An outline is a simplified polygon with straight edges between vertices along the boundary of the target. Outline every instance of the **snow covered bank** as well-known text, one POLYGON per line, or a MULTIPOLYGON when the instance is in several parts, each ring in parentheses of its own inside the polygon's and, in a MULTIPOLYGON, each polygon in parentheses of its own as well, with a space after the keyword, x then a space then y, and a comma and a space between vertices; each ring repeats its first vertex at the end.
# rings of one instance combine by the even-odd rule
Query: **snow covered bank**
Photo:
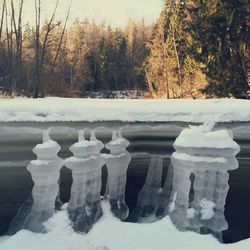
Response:
POLYGON ((176 121, 201 123, 209 121, 218 122, 245 121, 250 121, 250 101, 244 100, 227 99, 199 100, 119 100, 97 99, 78 99, 56 98, 35 99, 18 98, 14 99, 0 99, 0 122, 27 121, 42 122, 65 121, 87 121, 91 122, 98 121, 115 121, 136 122, 134 121, 149 122, 153 121, 158 122, 176 121))
POLYGON ((50 230, 48 234, 36 234, 23 230, 11 237, 4 237, 0 238, 0 250, 51 250, 138 250, 161 250, 165 249, 178 250, 207 250, 250 250, 250 240, 246 240, 232 245, 224 245, 219 243, 216 239, 209 235, 201 235, 190 232, 181 232, 177 231, 170 221, 169 216, 160 221, 150 224, 138 224, 124 223, 113 217, 107 203, 103 203, 104 215, 101 219, 87 235, 78 234, 74 232, 70 226, 70 223, 65 210, 58 213, 46 223, 46 227, 50 230))

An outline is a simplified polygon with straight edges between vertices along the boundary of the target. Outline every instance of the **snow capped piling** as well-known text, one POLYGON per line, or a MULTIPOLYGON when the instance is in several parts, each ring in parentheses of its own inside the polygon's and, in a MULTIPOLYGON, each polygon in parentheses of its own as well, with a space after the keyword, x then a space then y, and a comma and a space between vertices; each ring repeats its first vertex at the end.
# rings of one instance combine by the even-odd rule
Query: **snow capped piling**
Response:
POLYGON ((62 159, 57 156, 57 155, 61 148, 59 144, 51 139, 49 135, 49 130, 43 132, 43 143, 36 146, 33 150, 34 154, 36 154, 37 158, 36 160, 31 161, 27 167, 27 169, 31 174, 32 179, 34 183, 32 194, 29 198, 21 207, 17 215, 14 219, 10 227, 9 232, 11 235, 21 229, 27 229, 31 231, 36 232, 42 233, 46 231, 43 225, 43 223, 53 216, 55 209, 55 204, 59 191, 59 185, 58 183, 60 174, 60 170, 64 164, 62 159))
POLYGON ((102 215, 102 211, 100 202, 101 180, 101 168, 104 164, 100 154, 101 150, 104 146, 102 142, 96 139, 93 131, 91 132, 91 136, 90 141, 87 141, 84 136, 85 130, 79 130, 78 142, 71 146, 69 150, 73 153, 73 157, 68 158, 65 162, 67 168, 71 169, 72 173, 73 181, 71 189, 71 195, 68 207, 68 211, 69 217, 72 221, 74 230, 82 232, 87 232, 91 229, 93 225, 102 215))
POLYGON ((125 193, 127 172, 128 166, 131 160, 131 155, 126 149, 129 145, 129 141, 123 138, 120 131, 114 131, 113 133, 112 140, 104 146, 110 151, 110 154, 101 154, 106 164, 108 172, 107 186, 106 191, 106 196, 109 200, 111 205, 111 209, 115 216, 123 220, 124 220, 128 217, 129 211, 125 201, 125 193))
POLYGON ((239 145, 232 139, 232 134, 225 130, 213 131, 211 127, 203 126, 191 127, 182 131, 174 143, 174 147, 176 151, 172 154, 171 158, 174 168, 174 175, 171 208, 169 212, 172 220, 178 229, 182 230, 186 230, 190 229, 199 232, 206 230, 217 233, 227 229, 228 226, 224 216, 224 207, 229 187, 228 182, 229 176, 228 171, 233 170, 238 168, 238 162, 234 156, 239 153, 240 149, 239 145), (192 173, 195 176, 193 181, 191 177, 192 173), (189 194, 193 193, 193 197, 189 194))

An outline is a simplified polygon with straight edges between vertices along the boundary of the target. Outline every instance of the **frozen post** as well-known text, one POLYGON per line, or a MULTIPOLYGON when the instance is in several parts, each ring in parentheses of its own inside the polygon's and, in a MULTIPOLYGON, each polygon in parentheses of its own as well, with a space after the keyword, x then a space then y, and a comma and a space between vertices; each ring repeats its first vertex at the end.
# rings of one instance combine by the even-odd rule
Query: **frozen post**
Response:
POLYGON ((104 146, 109 150, 110 150, 110 154, 102 154, 107 167, 108 173, 108 178, 107 182, 106 195, 110 202, 112 211, 116 216, 122 220, 126 219, 129 213, 129 210, 125 202, 125 193, 127 172, 128 166, 131 160, 131 156, 129 152, 125 151, 129 144, 129 141, 122 137, 120 133, 114 132, 113 135, 112 141, 104 146))
POLYGON ((171 160, 174 167, 174 175, 172 197, 172 201, 169 207, 169 211, 171 219, 178 229, 183 230, 193 230, 198 232, 206 230, 214 233, 218 233, 227 229, 228 225, 224 217, 224 207, 229 187, 228 182, 229 176, 228 171, 233 170, 238 168, 238 163, 235 157, 240 150, 239 145, 233 141, 231 134, 227 130, 213 131, 204 125, 199 127, 191 127, 182 131, 174 144, 175 151, 172 155, 171 160), (193 194, 193 199, 190 199, 191 182, 190 175, 194 173, 193 194))
POLYGON ((90 141, 85 140, 84 131, 79 131, 79 138, 77 143, 70 147, 70 149, 73 153, 73 157, 68 158, 65 162, 67 168, 71 169, 72 173, 73 181, 71 189, 71 196, 68 207, 68 211, 69 217, 73 223, 73 227, 76 231, 87 232, 91 229, 92 225, 101 217, 102 211, 100 202, 101 180, 101 168, 104 164, 104 163, 100 155, 100 151, 104 146, 102 142, 96 139, 93 132, 92 133, 90 141))
MULTIPOLYGON (((22 228, 30 230, 36 232, 45 232, 45 228, 43 227, 43 223, 53 216, 55 210, 55 206, 56 198, 58 194, 59 190, 59 185, 58 183, 60 174, 60 170, 64 163, 57 155, 61 148, 55 141, 51 140, 49 136, 48 131, 45 131, 43 135, 43 143, 36 146, 33 151, 37 156, 37 160, 31 161, 27 168, 31 174, 34 185, 32 192, 32 204, 31 208, 29 212, 25 218, 23 218, 23 223, 22 228)), ((27 210, 29 208, 23 208, 27 210)), ((23 213, 20 211, 20 215, 23 213)))

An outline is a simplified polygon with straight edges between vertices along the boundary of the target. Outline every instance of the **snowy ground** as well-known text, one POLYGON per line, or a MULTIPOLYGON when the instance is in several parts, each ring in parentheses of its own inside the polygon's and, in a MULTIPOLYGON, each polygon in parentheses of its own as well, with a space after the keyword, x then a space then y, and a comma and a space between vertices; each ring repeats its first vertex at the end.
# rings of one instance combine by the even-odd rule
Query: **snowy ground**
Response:
POLYGON ((150 224, 141 224, 121 223, 118 219, 114 218, 109 210, 108 204, 103 202, 104 215, 101 219, 87 235, 79 234, 73 232, 65 210, 57 213, 54 217, 47 222, 47 227, 50 233, 44 234, 36 234, 24 230, 11 237, 4 237, 0 238, 0 250, 75 250, 166 250, 212 250, 250 250, 250 240, 246 240, 235 244, 227 245, 220 244, 216 239, 209 235, 205 236, 190 232, 178 232, 167 217, 160 221, 150 224))
POLYGON ((35 99, 19 98, 14 99, 0 99, 0 122, 23 121, 35 121, 39 122, 60 121, 123 121, 131 122, 138 121, 154 121, 158 122, 171 121, 197 122, 204 122, 211 121, 218 122, 241 121, 250 121, 250 101, 244 100, 229 99, 195 100, 126 100, 92 99, 78 99, 56 98, 35 99))

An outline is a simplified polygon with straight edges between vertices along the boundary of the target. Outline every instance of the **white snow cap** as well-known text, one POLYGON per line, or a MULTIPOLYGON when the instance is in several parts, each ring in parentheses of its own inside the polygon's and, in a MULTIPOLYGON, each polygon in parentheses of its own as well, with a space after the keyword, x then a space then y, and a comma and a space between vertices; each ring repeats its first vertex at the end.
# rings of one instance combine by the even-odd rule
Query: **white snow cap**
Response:
POLYGON ((43 143, 39 144, 37 144, 33 150, 34 154, 36 154, 39 160, 40 159, 48 159, 52 156, 57 155, 61 148, 59 144, 51 139, 49 135, 49 133, 50 129, 43 132, 43 143))
POLYGON ((209 148, 226 149, 228 148, 240 150, 240 148, 238 144, 234 141, 233 142, 232 136, 230 132, 226 130, 223 130, 211 131, 213 127, 211 124, 204 124, 206 125, 198 126, 191 126, 188 128, 183 130, 180 134, 176 140, 174 144, 174 147, 181 147, 202 148, 209 148))
POLYGON ((172 155, 173 158, 178 160, 194 162, 198 162, 215 163, 226 163, 226 159, 223 157, 207 157, 195 156, 183 153, 174 152, 172 155))

